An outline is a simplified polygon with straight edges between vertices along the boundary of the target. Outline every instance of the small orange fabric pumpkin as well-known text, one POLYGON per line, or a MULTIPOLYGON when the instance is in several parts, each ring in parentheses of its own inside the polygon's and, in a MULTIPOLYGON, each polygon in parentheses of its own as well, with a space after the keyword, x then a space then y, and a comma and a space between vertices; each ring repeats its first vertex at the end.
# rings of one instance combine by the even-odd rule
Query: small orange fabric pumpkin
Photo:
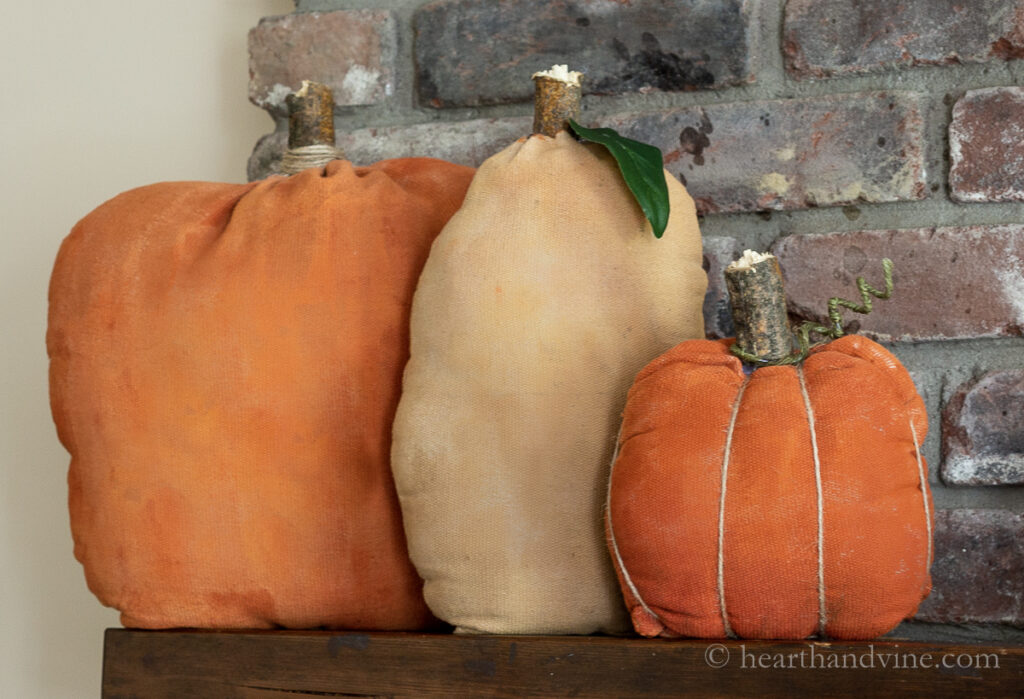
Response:
POLYGON ((434 238, 461 203, 474 170, 429 158, 387 160, 365 168, 338 159, 287 178, 277 176, 245 185, 193 182, 163 183, 129 191, 100 206, 77 225, 61 247, 51 280, 48 337, 53 412, 60 439, 72 455, 69 477, 71 522, 75 546, 90 588, 104 604, 120 609, 126 627, 329 627, 415 630, 435 623, 422 599, 420 579, 408 558, 389 462, 392 423, 408 348, 408 316, 414 286, 434 238))
POLYGON ((677 346, 643 368, 630 390, 611 479, 606 524, 610 550, 636 631, 644 635, 800 639, 815 634, 842 639, 867 639, 883 634, 914 612, 930 589, 932 506, 920 445, 927 431, 926 410, 908 373, 893 355, 873 341, 853 334, 814 348, 801 364, 747 369, 730 351, 733 341, 688 341, 677 346))

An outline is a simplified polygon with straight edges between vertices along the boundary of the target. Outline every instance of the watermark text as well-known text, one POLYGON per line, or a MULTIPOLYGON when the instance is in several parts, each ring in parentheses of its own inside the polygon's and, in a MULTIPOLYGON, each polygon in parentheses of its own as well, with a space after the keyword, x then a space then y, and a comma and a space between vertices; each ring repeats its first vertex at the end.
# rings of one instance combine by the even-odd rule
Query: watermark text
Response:
POLYGON ((854 650, 847 648, 840 650, 808 642, 805 648, 798 651, 772 651, 761 648, 749 650, 745 644, 736 645, 712 644, 705 649, 705 663, 712 668, 724 668, 729 666, 752 670, 785 669, 865 670, 869 669, 916 670, 949 669, 966 669, 999 670, 999 654, 980 652, 941 653, 900 651, 891 649, 877 650, 873 644, 854 650))

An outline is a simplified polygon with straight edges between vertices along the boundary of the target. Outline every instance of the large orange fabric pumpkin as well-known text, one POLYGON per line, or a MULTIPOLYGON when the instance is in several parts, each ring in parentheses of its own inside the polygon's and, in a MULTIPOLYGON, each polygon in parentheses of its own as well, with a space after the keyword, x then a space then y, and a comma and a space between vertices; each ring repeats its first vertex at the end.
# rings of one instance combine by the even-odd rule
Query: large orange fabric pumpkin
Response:
POLYGON ((89 587, 103 603, 121 610, 124 625, 138 627, 331 627, 414 630, 434 622, 421 597, 421 581, 409 561, 389 464, 391 427, 408 350, 408 316, 412 293, 432 241, 462 201, 473 170, 432 159, 400 159, 359 168, 341 160, 294 175, 243 185, 191 182, 158 184, 123 193, 82 219, 61 246, 51 282, 49 328, 52 408, 60 439, 72 455, 69 476, 71 522, 77 558, 83 563, 89 587))
POLYGON ((880 635, 914 613, 930 588, 932 508, 921 444, 927 429, 926 410, 908 373, 893 355, 873 341, 853 334, 818 347, 798 366, 767 366, 748 371, 730 351, 731 341, 684 341, 641 370, 629 394, 610 484, 606 524, 610 550, 636 630, 643 635, 799 639, 815 634, 842 639, 865 639, 880 635))

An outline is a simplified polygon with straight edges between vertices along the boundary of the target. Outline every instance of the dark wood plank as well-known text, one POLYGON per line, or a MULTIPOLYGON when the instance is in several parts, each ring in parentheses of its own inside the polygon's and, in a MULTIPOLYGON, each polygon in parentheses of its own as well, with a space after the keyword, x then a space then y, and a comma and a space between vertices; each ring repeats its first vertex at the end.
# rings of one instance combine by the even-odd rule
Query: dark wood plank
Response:
POLYGON ((410 697, 418 696, 581 697, 651 697, 748 695, 785 696, 801 693, 832 697, 861 696, 925 696, 994 697, 1024 695, 1024 646, 947 645, 905 642, 839 643, 666 641, 634 638, 473 636, 385 633, 158 631, 107 630, 105 637, 103 697, 288 699, 305 696, 410 697))

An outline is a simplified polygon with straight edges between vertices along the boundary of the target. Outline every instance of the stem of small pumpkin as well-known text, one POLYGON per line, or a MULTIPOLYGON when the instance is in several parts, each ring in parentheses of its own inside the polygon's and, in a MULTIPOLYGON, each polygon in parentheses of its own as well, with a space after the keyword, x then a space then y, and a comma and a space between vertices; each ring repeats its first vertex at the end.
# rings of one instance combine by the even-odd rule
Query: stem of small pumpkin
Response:
POLYGON ((335 136, 333 116, 334 110, 334 102, 332 90, 326 85, 310 81, 303 81, 301 88, 296 92, 288 96, 285 100, 289 110, 289 136, 288 149, 281 161, 281 172, 290 175, 312 167, 322 167, 331 161, 342 157, 342 152, 335 147, 335 136))
POLYGON ((579 120, 581 105, 581 85, 582 73, 575 71, 569 71, 565 65, 556 65, 550 70, 536 73, 532 76, 535 84, 535 105, 533 133, 553 137, 560 131, 569 130, 569 119, 579 120))
POLYGON ((788 319, 782 274, 775 256, 746 250, 743 257, 726 267, 725 276, 736 333, 736 340, 732 352, 745 361, 755 364, 773 364, 784 363, 791 357, 793 348, 793 336, 788 319))

